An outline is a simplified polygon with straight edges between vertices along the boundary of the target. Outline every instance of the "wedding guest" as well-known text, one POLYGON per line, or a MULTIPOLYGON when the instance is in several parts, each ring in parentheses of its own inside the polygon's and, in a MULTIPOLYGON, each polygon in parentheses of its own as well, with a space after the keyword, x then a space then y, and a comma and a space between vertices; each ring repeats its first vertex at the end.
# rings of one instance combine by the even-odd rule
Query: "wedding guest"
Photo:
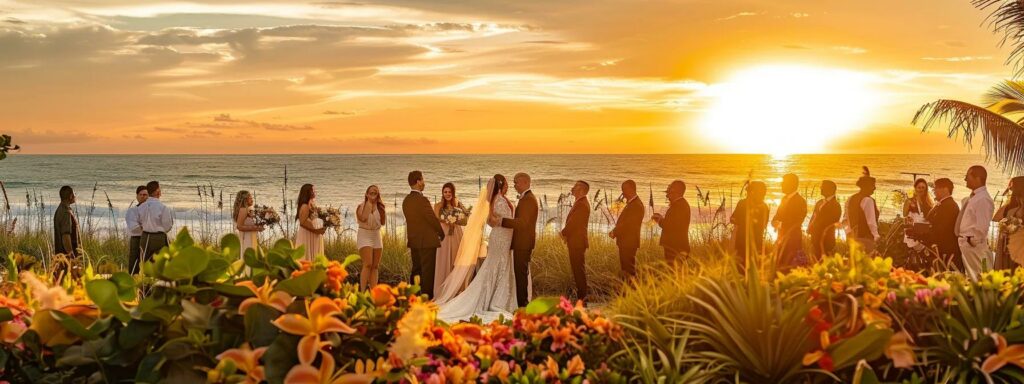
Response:
POLYGON ((356 244, 362 260, 362 267, 360 275, 360 291, 378 285, 379 268, 382 256, 383 244, 381 233, 381 228, 386 224, 386 217, 385 206, 380 197, 379 187, 371 184, 364 193, 364 201, 357 207, 356 214, 359 228, 357 234, 356 244))
POLYGON ((54 213, 53 223, 54 229, 54 254, 62 254, 72 259, 77 258, 79 256, 79 224, 76 216, 70 205, 76 204, 76 196, 71 186, 62 186, 59 191, 60 203, 54 213))
POLYGON ((837 186, 832 180, 824 180, 821 184, 820 189, 822 198, 815 204, 808 227, 807 231, 810 236, 812 245, 811 254, 817 259, 827 255, 833 255, 835 247, 835 238, 836 228, 841 218, 841 207, 836 198, 837 186))
POLYGON ((772 224, 776 229, 778 234, 776 246, 776 260, 778 267, 782 270, 797 266, 803 265, 807 263, 803 248, 802 225, 807 213, 807 201, 798 193, 799 179, 796 174, 790 173, 783 176, 781 187, 784 196, 781 200, 775 215, 772 220, 772 224))
MULTIPOLYGON (((905 218, 905 224, 912 229, 915 224, 922 224, 926 223, 926 214, 931 211, 934 205, 929 194, 927 180, 920 178, 914 182, 914 191, 912 196, 903 203, 903 214, 905 218)), ((913 254, 923 249, 922 244, 917 239, 913 238, 908 234, 904 236, 904 242, 909 249, 908 252, 913 254)))
POLYGON ((935 196, 936 203, 926 217, 927 222, 931 225, 928 237, 929 247, 933 247, 944 264, 953 266, 956 270, 963 272, 963 261, 961 257, 956 228, 956 222, 959 215, 960 208, 952 197, 954 186, 953 182, 947 178, 941 178, 934 181, 933 192, 935 196))
POLYGON ((992 263, 988 241, 989 226, 995 210, 993 201, 986 187, 987 177, 987 171, 983 166, 975 165, 968 169, 965 179, 968 188, 972 190, 971 194, 962 200, 961 209, 957 221, 958 242, 965 267, 966 274, 976 281, 982 272, 992 267, 992 263))
POLYGON ((417 275, 420 279, 419 284, 424 294, 432 299, 434 295, 437 248, 441 246, 441 242, 445 237, 445 233, 433 211, 429 199, 424 196, 422 192, 425 187, 423 174, 419 171, 411 171, 408 176, 408 183, 411 189, 410 193, 404 198, 402 206, 404 216, 406 221, 407 245, 410 249, 412 264, 410 282, 415 282, 417 275))
POLYGON ((1006 201, 996 212, 993 221, 999 223, 1005 219, 1013 219, 1014 223, 1000 224, 999 237, 994 265, 994 269, 1012 269, 1024 263, 1024 232, 1020 231, 1020 223, 1024 216, 1024 176, 1019 176, 1011 179, 1007 188, 1010 194, 1006 201))
POLYGON ((453 224, 442 220, 442 217, 449 215, 454 215, 455 211, 465 209, 456 195, 456 189, 454 183, 448 182, 443 185, 442 190, 442 199, 438 203, 434 204, 434 212, 441 224, 441 226, 446 235, 437 251, 435 263, 435 292, 440 292, 442 285, 449 274, 453 270, 459 248, 463 235, 462 225, 465 225, 465 221, 453 224))
POLYGON ((626 200, 626 205, 620 214, 613 229, 608 235, 615 240, 619 251, 621 273, 625 280, 630 281, 636 277, 636 257, 641 241, 641 228, 645 213, 645 208, 637 193, 636 183, 632 180, 627 180, 621 184, 622 197, 626 200))
POLYGON ((769 208, 765 201, 767 190, 766 183, 759 181, 750 181, 746 187, 746 197, 738 202, 730 218, 731 222, 734 226, 733 241, 738 263, 741 270, 745 271, 748 265, 748 255, 756 256, 764 254, 763 242, 766 229, 769 219, 769 208))
POLYGON ((305 253, 304 260, 313 261, 318 256, 324 254, 324 246, 323 235, 327 229, 324 225, 323 220, 317 216, 316 195, 315 187, 311 184, 304 184, 300 189, 299 195, 296 204, 298 208, 296 219, 299 225, 296 236, 295 241, 297 247, 304 247, 305 253))
POLYGON ((148 191, 145 186, 138 186, 136 189, 136 198, 137 204, 128 208, 126 212, 125 219, 128 233, 130 238, 129 251, 129 273, 134 274, 138 273, 140 265, 140 257, 142 253, 142 249, 140 244, 143 231, 139 213, 139 208, 148 198, 148 191))
POLYGON ((876 178, 871 177, 868 169, 864 166, 864 174, 856 181, 859 191, 851 196, 846 203, 844 225, 848 239, 853 241, 851 243, 867 254, 873 253, 876 249, 877 243, 880 239, 878 231, 878 218, 880 212, 872 196, 876 188, 876 178))
POLYGON ((517 303, 520 308, 524 307, 529 303, 530 265, 533 250, 536 244, 537 221, 539 216, 539 204, 531 189, 531 178, 527 173, 519 172, 513 178, 514 187, 517 192, 517 204, 514 209, 514 218, 502 218, 501 227, 513 229, 512 241, 513 263, 513 270, 516 283, 516 289, 517 303))
POLYGON ((256 224, 253 211, 254 201, 253 195, 249 191, 243 190, 237 193, 233 204, 232 217, 235 223, 235 228, 241 244, 240 254, 240 258, 244 256, 247 249, 253 249, 255 250, 259 248, 259 233, 265 230, 264 226, 256 224))
POLYGON ((686 184, 681 180, 674 180, 668 187, 665 193, 669 202, 669 207, 665 214, 653 213, 652 218, 662 229, 659 244, 663 247, 665 259, 669 266, 674 266, 675 262, 680 258, 688 256, 690 251, 689 234, 689 228, 691 217, 691 211, 689 203, 685 198, 686 184))
POLYGON ((143 259, 140 264, 151 260, 152 256, 168 245, 168 234, 172 229, 174 220, 173 213, 171 208, 162 203, 161 199, 162 195, 162 190, 158 181, 152 181, 147 184, 147 191, 149 196, 143 204, 139 206, 139 211, 140 221, 142 225, 143 233, 141 241, 143 252, 143 259))
POLYGON ((586 302, 589 294, 585 265, 585 254, 589 247, 588 230, 591 206, 587 198, 590 187, 587 182, 581 180, 576 182, 570 191, 575 200, 568 213, 564 227, 560 232, 560 236, 567 246, 571 270, 575 281, 577 299, 586 302))

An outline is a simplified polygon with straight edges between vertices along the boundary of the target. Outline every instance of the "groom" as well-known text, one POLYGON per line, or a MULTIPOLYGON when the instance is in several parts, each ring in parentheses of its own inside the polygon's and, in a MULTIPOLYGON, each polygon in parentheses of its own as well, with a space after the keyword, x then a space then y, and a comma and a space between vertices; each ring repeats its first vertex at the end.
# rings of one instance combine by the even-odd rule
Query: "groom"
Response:
POLYGON ((412 260, 412 267, 410 282, 414 282, 416 276, 420 276, 420 284, 422 292, 432 299, 434 295, 434 284, 436 251, 445 235, 439 221, 435 215, 428 199, 422 194, 425 184, 422 173, 418 171, 411 171, 408 176, 408 182, 412 190, 404 199, 402 207, 406 222, 407 240, 412 260))
POLYGON ((517 173, 514 177, 514 186, 518 194, 518 202, 514 214, 514 218, 506 218, 502 220, 502 227, 513 229, 513 234, 511 247, 513 252, 514 273, 515 277, 517 301, 519 307, 525 307, 528 303, 529 268, 532 252, 535 246, 536 234, 536 226, 539 210, 538 200, 530 190, 531 183, 530 176, 525 173, 517 173))

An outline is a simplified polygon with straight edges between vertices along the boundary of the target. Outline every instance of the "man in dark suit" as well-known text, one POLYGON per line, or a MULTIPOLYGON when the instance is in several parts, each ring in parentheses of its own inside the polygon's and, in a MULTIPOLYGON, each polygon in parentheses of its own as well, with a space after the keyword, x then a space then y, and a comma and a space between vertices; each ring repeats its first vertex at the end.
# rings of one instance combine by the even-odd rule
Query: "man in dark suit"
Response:
POLYGON ((690 206, 685 198, 686 184, 681 180, 675 180, 667 187, 666 196, 670 203, 669 207, 664 216, 659 213, 653 213, 652 218, 662 229, 660 243, 664 250, 665 260, 672 267, 679 258, 687 256, 690 252, 689 235, 689 228, 691 217, 691 211, 690 206))
POLYGON ((588 235, 588 229, 591 206, 587 198, 590 188, 588 183, 582 180, 576 182, 572 188, 571 193, 575 200, 568 214, 565 225, 560 234, 567 245, 572 273, 576 284, 577 298, 585 302, 589 292, 585 270, 585 254, 589 246, 588 235))
POLYGON ((786 270, 807 260, 799 260, 803 257, 802 232, 802 224, 807 214, 807 202, 798 192, 799 182, 797 175, 791 173, 783 176, 781 188, 784 196, 775 215, 772 220, 773 225, 777 230, 778 235, 777 239, 776 252, 777 267, 781 270, 786 270))
POLYGON ((407 245, 410 249, 412 261, 412 270, 409 282, 414 282, 416 276, 420 276, 420 285, 422 292, 433 299, 436 251, 445 235, 439 220, 435 215, 428 198, 422 194, 425 184, 421 171, 413 171, 408 174, 408 182, 412 190, 404 199, 402 207, 406 222, 407 240, 407 245))
POLYGON ((938 256, 946 262, 952 260, 957 269, 962 272, 964 270, 956 230, 956 222, 960 209, 952 195, 954 184, 949 178, 941 178, 934 181, 934 193, 937 204, 926 214, 926 219, 931 225, 928 244, 938 252, 938 256))
POLYGON ((841 219, 841 207, 836 198, 837 185, 830 180, 823 180, 820 187, 822 198, 816 204, 811 216, 807 231, 810 236, 812 246, 811 253, 817 260, 826 255, 833 255, 835 247, 835 236, 837 225, 841 219))
POLYGON ((532 254, 536 241, 536 232, 539 209, 538 201, 530 189, 531 185, 531 180, 529 175, 525 173, 517 173, 513 180, 514 186, 518 194, 518 201, 513 218, 506 218, 502 220, 502 227, 513 229, 513 234, 511 248, 513 252, 513 265, 516 287, 517 302, 520 307, 525 307, 529 300, 529 268, 532 254))
POLYGON ((608 235, 615 240, 619 250, 620 264, 623 277, 628 281, 634 280, 636 273, 636 257, 641 241, 641 228, 645 213, 644 205, 637 194, 636 183, 632 180, 627 180, 621 185, 622 195, 627 203, 617 219, 614 228, 608 235))

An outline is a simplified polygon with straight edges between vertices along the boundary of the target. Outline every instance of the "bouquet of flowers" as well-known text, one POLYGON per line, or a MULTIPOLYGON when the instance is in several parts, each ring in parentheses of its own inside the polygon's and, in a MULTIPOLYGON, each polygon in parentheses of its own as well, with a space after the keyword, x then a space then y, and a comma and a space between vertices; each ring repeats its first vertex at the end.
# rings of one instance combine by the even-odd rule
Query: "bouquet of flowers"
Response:
POLYGON ((472 209, 472 207, 467 209, 460 205, 456 207, 449 207, 442 210, 440 217, 441 221, 449 225, 448 235, 452 235, 454 230, 455 225, 465 226, 472 209))
POLYGON ((1014 216, 1010 216, 1003 219, 999 221, 999 227, 1002 232, 1006 234, 1011 234, 1015 233, 1021 229, 1022 225, 1022 219, 1018 217, 1014 216))
POLYGON ((281 222, 281 215, 272 207, 264 205, 253 207, 252 213, 254 220, 257 225, 268 226, 272 226, 281 222))
POLYGON ((322 220, 324 228, 332 228, 336 230, 342 226, 343 219, 340 209, 328 206, 329 207, 316 207, 315 212, 316 216, 322 220))

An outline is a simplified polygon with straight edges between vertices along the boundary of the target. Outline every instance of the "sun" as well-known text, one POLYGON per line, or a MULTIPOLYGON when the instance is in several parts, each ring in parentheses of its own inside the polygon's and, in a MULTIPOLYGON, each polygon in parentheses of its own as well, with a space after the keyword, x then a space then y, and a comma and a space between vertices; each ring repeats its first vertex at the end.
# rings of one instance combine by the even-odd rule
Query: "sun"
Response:
POLYGON ((711 85, 706 92, 714 102, 705 113, 700 124, 701 132, 734 153, 764 153, 778 156, 799 153, 821 153, 831 141, 861 128, 870 118, 879 103, 879 93, 871 89, 871 77, 865 74, 847 70, 790 65, 771 65, 751 68, 739 72, 724 83, 711 85))

